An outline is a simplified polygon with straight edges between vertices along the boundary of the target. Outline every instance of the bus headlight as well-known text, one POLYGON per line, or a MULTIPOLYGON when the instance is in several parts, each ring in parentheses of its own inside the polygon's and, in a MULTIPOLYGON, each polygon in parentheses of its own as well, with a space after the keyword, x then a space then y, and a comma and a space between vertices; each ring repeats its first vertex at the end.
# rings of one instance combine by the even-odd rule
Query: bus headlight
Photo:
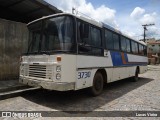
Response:
POLYGON ((24 70, 22 69, 21 68, 20 75, 24 75, 24 70))
POLYGON ((57 66, 56 69, 57 72, 60 72, 61 70, 61 66, 57 66))
POLYGON ((23 60, 23 57, 21 55, 20 58, 20 64, 23 60))
POLYGON ((20 75, 24 75, 24 65, 21 65, 20 68, 20 75))
POLYGON ((57 73, 56 75, 56 79, 59 80, 61 79, 61 74, 57 73))

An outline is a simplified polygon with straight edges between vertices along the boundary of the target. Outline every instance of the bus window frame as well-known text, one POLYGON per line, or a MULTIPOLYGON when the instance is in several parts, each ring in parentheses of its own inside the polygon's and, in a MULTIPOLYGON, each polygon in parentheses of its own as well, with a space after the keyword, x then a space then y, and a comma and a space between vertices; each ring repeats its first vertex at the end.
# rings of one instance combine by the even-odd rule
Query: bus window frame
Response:
POLYGON ((114 51, 122 52, 135 55, 142 56, 148 56, 144 54, 145 55, 139 54, 139 44, 140 44, 145 47, 147 47, 147 46, 140 43, 132 39, 127 37, 128 36, 124 36, 124 35, 111 30, 107 28, 103 27, 102 30, 103 28, 103 39, 104 43, 103 41, 104 45, 104 49, 114 51), (112 34, 117 34, 119 37, 119 43, 120 49, 119 50, 113 49, 115 48, 111 49, 108 49, 106 45, 107 40, 105 38, 105 32, 106 30, 112 32, 112 34), (121 49, 121 37, 125 37, 124 38, 129 40, 130 46, 130 52, 124 51, 121 49), (132 41, 136 43, 138 47, 137 46, 138 52, 136 54, 132 52, 132 41))
MULTIPOLYGON (((76 24, 76 17, 68 14, 61 14, 54 16, 50 16, 46 18, 42 19, 40 19, 29 24, 26 26, 28 27, 33 24, 36 24, 37 22, 41 22, 42 26, 41 27, 41 35, 39 36, 41 36, 39 44, 39 49, 37 53, 36 54, 37 55, 41 55, 42 54, 40 50, 41 48, 42 40, 42 36, 44 29, 44 22, 48 19, 52 19, 52 18, 64 16, 64 17, 67 16, 71 18, 72 20, 73 18, 73 31, 76 31, 76 27, 77 29, 76 24)), ((75 40, 73 44, 75 44, 76 46, 75 51, 73 52, 67 52, 67 54, 77 54, 77 33, 73 36, 74 41, 75 40)), ((22 53, 22 55, 29 55, 34 54, 36 53, 28 53, 28 47, 27 49, 27 53, 22 53)), ((63 54, 63 50, 62 52, 59 52, 63 54)), ((53 54, 55 54, 54 52, 53 54)), ((29 43, 29 40, 28 41, 29 43)), ((65 54, 65 51, 64 52, 65 54)), ((51 53, 52 55, 52 52, 51 53)))
POLYGON ((103 58, 104 54, 103 39, 103 33, 102 28, 99 27, 90 23, 78 18, 76 18, 76 24, 77 28, 76 26, 77 30, 76 28, 77 40, 76 39, 77 43, 77 54, 81 55, 94 56, 102 56, 103 58), (78 28, 78 22, 82 22, 82 23, 90 25, 89 26, 89 39, 91 43, 91 26, 92 27, 100 30, 101 43, 101 47, 95 46, 94 46, 91 44, 89 46, 79 45, 84 43, 79 43, 79 40, 78 31, 79 33, 78 28), (79 46, 90 47, 91 49, 91 53, 89 52, 90 53, 84 52, 83 53, 79 52, 80 50, 79 51, 79 46), (92 53, 92 48, 100 49, 101 51, 100 55, 99 55, 92 53))

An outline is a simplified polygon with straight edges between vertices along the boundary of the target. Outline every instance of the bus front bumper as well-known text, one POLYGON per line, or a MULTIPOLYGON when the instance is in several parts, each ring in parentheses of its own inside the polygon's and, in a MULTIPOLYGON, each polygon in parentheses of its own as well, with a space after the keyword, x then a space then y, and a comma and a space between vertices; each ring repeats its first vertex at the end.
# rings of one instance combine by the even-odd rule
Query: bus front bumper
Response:
POLYGON ((34 79, 24 78, 20 77, 19 81, 20 83, 35 87, 41 87, 45 89, 51 90, 64 91, 74 90, 75 88, 75 83, 70 83, 58 82, 44 81, 46 80, 41 81, 43 80, 38 80, 34 79))

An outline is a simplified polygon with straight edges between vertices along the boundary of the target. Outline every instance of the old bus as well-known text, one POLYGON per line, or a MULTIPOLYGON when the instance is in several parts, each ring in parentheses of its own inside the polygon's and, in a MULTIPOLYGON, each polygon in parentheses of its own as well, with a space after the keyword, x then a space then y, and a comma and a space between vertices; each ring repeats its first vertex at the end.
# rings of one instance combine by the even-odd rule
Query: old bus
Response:
POLYGON ((31 86, 39 86, 45 89, 61 91, 76 90, 88 88, 92 94, 92 95, 96 96, 102 93, 103 87, 105 83, 108 83, 126 78, 130 78, 136 81, 138 80, 138 74, 143 73, 147 70, 147 64, 146 47, 145 43, 137 41, 123 34, 119 31, 108 25, 85 17, 66 13, 62 13, 41 18, 32 22, 28 24, 29 34, 28 47, 28 51, 22 55, 21 59, 20 70, 20 77, 19 82, 31 86))

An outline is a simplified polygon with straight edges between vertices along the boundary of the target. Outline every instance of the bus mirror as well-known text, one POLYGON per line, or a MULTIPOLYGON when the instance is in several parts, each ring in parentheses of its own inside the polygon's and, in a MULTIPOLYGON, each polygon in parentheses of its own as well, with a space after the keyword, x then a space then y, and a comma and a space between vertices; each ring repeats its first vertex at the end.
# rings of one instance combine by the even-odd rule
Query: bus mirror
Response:
POLYGON ((104 50, 104 56, 108 57, 108 50, 104 50))

